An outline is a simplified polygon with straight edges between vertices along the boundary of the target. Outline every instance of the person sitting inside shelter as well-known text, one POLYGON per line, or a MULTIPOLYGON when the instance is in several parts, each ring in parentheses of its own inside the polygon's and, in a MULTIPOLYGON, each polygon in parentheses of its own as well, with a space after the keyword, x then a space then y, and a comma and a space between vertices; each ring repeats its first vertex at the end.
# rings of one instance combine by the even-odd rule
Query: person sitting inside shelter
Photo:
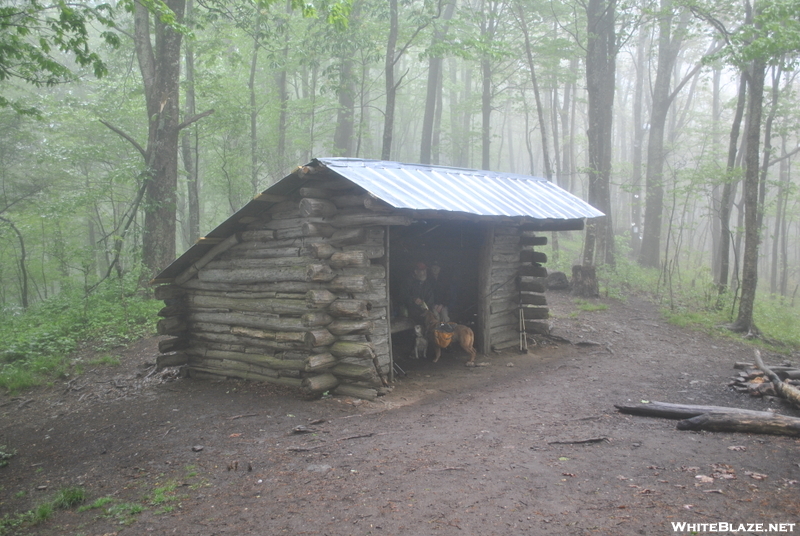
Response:
POLYGON ((402 301, 408 310, 408 316, 416 323, 424 325, 424 314, 426 309, 434 304, 434 290, 432 282, 428 279, 427 265, 423 262, 417 262, 414 266, 414 270, 407 279, 403 288, 402 301))
POLYGON ((431 277, 431 281, 434 293, 433 303, 434 305, 433 309, 437 314, 441 322, 450 322, 449 312, 450 292, 450 283, 447 279, 441 272, 441 267, 437 261, 434 261, 430 267, 431 277))

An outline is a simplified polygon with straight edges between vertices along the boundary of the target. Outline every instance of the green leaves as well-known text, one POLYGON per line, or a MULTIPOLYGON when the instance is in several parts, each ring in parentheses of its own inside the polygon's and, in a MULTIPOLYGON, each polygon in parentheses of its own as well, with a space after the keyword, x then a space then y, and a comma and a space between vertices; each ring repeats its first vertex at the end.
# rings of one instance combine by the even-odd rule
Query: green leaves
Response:
MULTIPOLYGON (((26 0, 10 6, 0 7, 0 81, 17 79, 37 87, 54 85, 75 79, 74 75, 63 59, 54 57, 56 51, 72 56, 77 65, 90 68, 96 77, 107 75, 108 69, 100 56, 90 48, 90 38, 89 25, 95 21, 114 29, 113 12, 106 3, 95 7, 67 4, 62 1, 52 6, 43 5, 39 0, 26 0)), ((10 107, 21 114, 35 114, 35 110, 0 96, 0 107, 10 107)), ((100 36, 108 45, 115 47, 119 45, 119 39, 113 31, 104 31, 100 36)))

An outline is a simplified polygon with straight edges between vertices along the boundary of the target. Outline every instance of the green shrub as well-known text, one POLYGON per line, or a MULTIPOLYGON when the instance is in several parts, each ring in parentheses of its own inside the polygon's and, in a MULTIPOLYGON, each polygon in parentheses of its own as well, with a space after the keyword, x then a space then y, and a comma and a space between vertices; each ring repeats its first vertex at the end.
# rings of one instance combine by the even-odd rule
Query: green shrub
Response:
POLYGON ((80 487, 73 487, 60 490, 52 502, 52 507, 59 509, 68 509, 83 503, 86 499, 86 493, 84 489, 80 487))
POLYGON ((134 273, 120 280, 108 280, 87 296, 81 288, 66 287, 59 295, 31 307, 26 311, 5 311, 0 314, 0 367, 0 387, 12 392, 22 390, 68 373, 70 365, 69 357, 85 345, 104 350, 153 333, 156 313, 163 304, 143 296, 134 273))

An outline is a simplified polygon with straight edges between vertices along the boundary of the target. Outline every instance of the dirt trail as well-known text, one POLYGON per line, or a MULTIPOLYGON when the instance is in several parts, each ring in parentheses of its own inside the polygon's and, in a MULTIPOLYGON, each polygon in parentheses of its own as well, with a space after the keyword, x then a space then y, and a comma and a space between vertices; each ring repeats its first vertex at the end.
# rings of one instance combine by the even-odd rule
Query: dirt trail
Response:
MULTIPOLYGON (((674 421, 619 415, 613 404, 649 400, 768 409, 800 417, 777 400, 754 399, 727 388, 734 361, 751 360, 753 350, 739 342, 713 338, 665 324, 652 304, 634 297, 623 303, 609 301, 607 311, 579 312, 568 294, 550 294, 556 334, 582 346, 564 343, 477 358, 487 365, 467 369, 460 353, 446 353, 439 362, 402 361, 408 376, 399 378, 392 393, 373 402, 336 398, 308 402, 284 388, 238 381, 198 382, 147 374, 156 354, 155 340, 146 340, 122 352, 123 366, 91 372, 73 382, 1 400, 2 424, 0 443, 18 452, 1 472, 0 515, 26 510, 65 486, 85 486, 90 502, 107 496, 107 505, 82 511, 60 511, 42 525, 22 528, 21 533, 50 535, 169 534, 194 535, 249 534, 389 535, 676 534, 671 523, 800 523, 800 441, 785 437, 676 431, 674 421), (302 425, 308 433, 291 433, 302 425)), ((765 356, 768 362, 786 361, 786 356, 765 356)))

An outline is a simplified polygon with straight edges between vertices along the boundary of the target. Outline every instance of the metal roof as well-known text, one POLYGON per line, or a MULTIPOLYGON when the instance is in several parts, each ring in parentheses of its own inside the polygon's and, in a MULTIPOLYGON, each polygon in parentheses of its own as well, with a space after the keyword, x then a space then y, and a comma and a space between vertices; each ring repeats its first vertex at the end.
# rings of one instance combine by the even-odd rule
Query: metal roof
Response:
POLYGON ((290 195, 312 180, 319 178, 319 172, 325 168, 361 187, 377 198, 398 209, 425 210, 459 212, 481 216, 518 217, 540 220, 579 220, 604 216, 602 212, 546 179, 516 174, 428 165, 348 158, 319 158, 298 169, 311 169, 314 173, 305 174, 295 171, 271 186, 200 240, 153 279, 152 283, 165 282, 179 275, 195 261, 204 255, 220 241, 241 229, 241 218, 257 216, 272 204, 268 201, 269 197, 290 195))
POLYGON ((545 179, 515 174, 438 166, 346 158, 322 158, 315 160, 331 170, 357 184, 376 197, 396 208, 453 211, 486 216, 528 217, 538 219, 576 219, 600 217, 604 214, 582 200, 545 179))

